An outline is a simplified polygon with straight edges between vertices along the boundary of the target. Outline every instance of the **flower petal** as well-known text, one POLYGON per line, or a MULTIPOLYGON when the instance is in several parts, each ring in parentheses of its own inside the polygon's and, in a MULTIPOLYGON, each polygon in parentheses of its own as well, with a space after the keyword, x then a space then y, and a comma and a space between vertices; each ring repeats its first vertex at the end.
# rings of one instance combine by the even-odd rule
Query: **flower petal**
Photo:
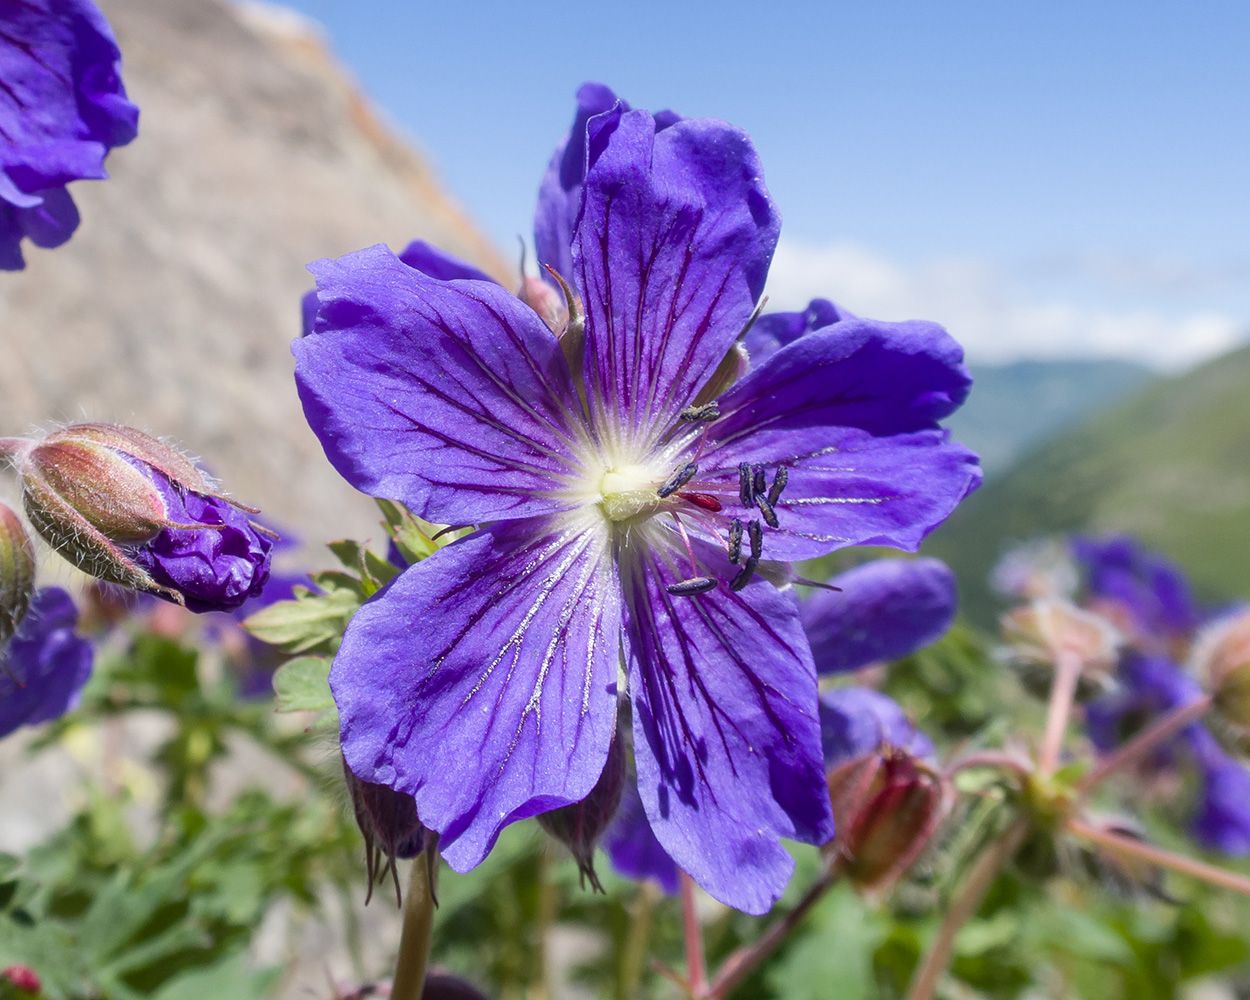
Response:
MULTIPOLYGON (((639 790, 652 830, 671 858, 715 898, 749 913, 764 913, 781 894, 793 870, 793 859, 778 841, 781 836, 822 844, 833 837, 833 821, 821 758, 815 674, 793 599, 758 577, 737 593, 724 586, 692 597, 671 596, 664 587, 682 578, 675 553, 635 544, 622 554, 622 584, 625 597, 625 630, 633 711, 634 743, 639 790)), ((730 579, 733 569, 722 554, 696 541, 701 560, 714 578, 730 579)))
POLYGON ((759 317, 743 340, 743 345, 747 350, 752 366, 756 367, 777 351, 805 334, 840 321, 857 318, 853 313, 825 299, 812 299, 803 312, 770 313, 759 317))
POLYGON ((804 335, 769 358, 719 398, 722 419, 713 424, 701 463, 703 481, 721 485, 727 494, 737 493, 738 463, 762 464, 768 471, 786 465, 790 478, 775 508, 782 526, 766 535, 765 557, 784 560, 814 557, 849 544, 878 544, 913 550, 981 480, 976 456, 948 439, 936 422, 960 405, 971 383, 959 347, 940 326, 923 322, 889 323, 851 319, 804 335))
POLYGON ((571 252, 574 229, 581 205, 582 189, 587 167, 587 126, 590 118, 617 108, 622 113, 631 109, 627 103, 619 100, 610 88, 600 83, 587 82, 580 87, 576 95, 577 107, 572 127, 555 150, 540 187, 534 223, 535 247, 539 263, 548 265, 567 278, 573 274, 571 252))
POLYGON ((602 845, 617 873, 635 881, 651 878, 669 895, 676 895, 679 889, 679 870, 656 837, 649 824, 635 781, 630 779, 626 784, 616 817, 602 839, 602 845))
POLYGON ((913 725, 896 702, 881 692, 861 686, 848 686, 827 691, 820 696, 820 716, 825 765, 832 767, 887 746, 907 751, 918 758, 935 759, 935 749, 930 739, 913 725))
POLYGON ((874 662, 898 659, 932 642, 947 631, 954 620, 957 604, 956 577, 946 565, 937 559, 877 559, 844 572, 830 581, 839 591, 820 591, 800 603, 801 614, 818 673, 823 674, 855 670, 874 662))
POLYGON ((26 614, 12 638, 0 648, 0 737, 7 735, 22 725, 32 725, 58 718, 77 704, 79 693, 89 677, 92 669, 93 651, 90 644, 76 635, 77 610, 69 594, 59 588, 43 588, 36 592, 26 614))
POLYGON ((573 241, 574 275, 587 312, 585 383, 600 436, 649 442, 673 423, 720 364, 748 320, 764 284, 780 223, 763 183, 757 155, 746 133, 716 120, 681 120, 657 133, 655 120, 646 112, 632 111, 590 122, 589 156, 582 210, 573 241))
POLYGON ((1202 792, 1197 813, 1191 825, 1194 836, 1203 847, 1239 857, 1250 854, 1250 773, 1243 763, 1218 751, 1205 754, 1202 764, 1203 774, 1202 792))
POLYGON ((361 779, 387 785, 415 797, 422 823, 443 834, 442 852, 454 869, 465 871, 483 860, 504 825, 586 798, 602 773, 615 726, 620 602, 606 534, 568 517, 501 522, 457 542, 407 570, 352 618, 329 678, 340 713, 343 750, 351 770, 361 779))
POLYGON ((560 492, 570 484, 570 464, 581 435, 570 407, 578 404, 558 342, 535 313, 496 284, 478 281, 439 281, 403 263, 381 244, 310 268, 318 278, 319 310, 315 336, 295 340, 296 378, 308 421, 340 474, 364 493, 401 502, 432 522, 462 524, 548 513, 568 507, 560 492))

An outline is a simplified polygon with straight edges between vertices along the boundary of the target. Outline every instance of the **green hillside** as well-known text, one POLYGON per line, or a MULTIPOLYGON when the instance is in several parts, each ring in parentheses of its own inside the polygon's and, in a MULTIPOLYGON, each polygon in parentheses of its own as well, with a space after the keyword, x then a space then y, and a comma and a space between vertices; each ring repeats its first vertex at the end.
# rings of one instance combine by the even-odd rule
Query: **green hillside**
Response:
POLYGON ((1012 541, 1072 531, 1133 533, 1178 561, 1190 572, 1201 594, 1211 600, 1250 596, 1250 347, 1245 347, 1180 376, 1160 380, 1022 458, 1011 471, 988 483, 930 538, 925 550, 948 561, 960 576, 966 612, 975 620, 987 622, 993 609, 985 578, 1005 546, 1012 541))

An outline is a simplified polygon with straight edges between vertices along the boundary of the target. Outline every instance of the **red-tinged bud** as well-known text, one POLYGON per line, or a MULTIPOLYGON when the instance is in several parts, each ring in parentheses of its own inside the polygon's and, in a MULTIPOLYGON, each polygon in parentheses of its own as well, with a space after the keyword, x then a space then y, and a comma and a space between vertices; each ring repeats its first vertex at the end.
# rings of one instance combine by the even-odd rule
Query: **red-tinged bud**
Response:
POLYGON ((889 888, 907 869, 931 841, 946 808, 945 788, 940 778, 919 760, 904 751, 889 749, 883 752, 867 754, 830 770, 828 777, 837 835, 824 849, 838 873, 846 876, 859 891, 876 892, 889 888))
POLYGON ((1082 698, 1093 696, 1103 690, 1113 675, 1122 638, 1109 622, 1062 599, 1041 599, 1013 610, 1002 617, 1002 631, 1007 644, 1005 651, 1007 660, 1020 671, 1022 680, 1031 691, 1044 692, 1049 689, 1051 673, 1061 658, 1074 657, 1081 665, 1078 694, 1082 698))
MULTIPOLYGON (((394 882, 398 907, 403 905, 396 867, 396 860, 415 858, 426 848, 431 835, 420 822, 415 801, 411 796, 384 785, 364 781, 355 776, 344 758, 343 769, 356 821, 364 839, 366 850, 366 867, 369 886, 366 903, 370 901, 375 883, 389 871, 394 882)), ((434 864, 432 849, 427 863, 434 864)))
POLYGON ((157 594, 196 610, 231 610, 258 591, 268 574, 270 539, 240 511, 254 512, 223 497, 189 459, 162 442, 130 427, 107 424, 78 424, 8 449, 23 484, 23 503, 32 526, 57 551, 87 573, 103 581, 157 594))
POLYGON ((35 995, 41 992, 41 981, 37 974, 29 968, 24 966, 14 965, 0 971, 0 980, 7 981, 17 992, 35 995))
POLYGON ((1245 609, 1238 613, 1221 619, 1204 630, 1195 643, 1191 666, 1197 676, 1205 678, 1217 711, 1229 722, 1242 732, 1250 731, 1250 609, 1245 609))
POLYGON ((540 277, 525 277, 517 294, 519 298, 533 309, 553 333, 560 335, 564 332, 570 316, 563 295, 540 277))
POLYGON ((603 772, 589 795, 581 801, 538 816, 539 823, 551 836, 569 848, 578 865, 583 886, 588 878, 594 891, 604 892, 594 869, 593 858, 596 845, 619 809, 626 778, 626 760, 621 738, 618 732, 612 741, 603 772))
POLYGON ((35 558, 32 544, 24 526, 17 514, 4 504, 0 502, 0 659, 5 645, 15 632, 19 623, 26 613, 34 590, 35 558))

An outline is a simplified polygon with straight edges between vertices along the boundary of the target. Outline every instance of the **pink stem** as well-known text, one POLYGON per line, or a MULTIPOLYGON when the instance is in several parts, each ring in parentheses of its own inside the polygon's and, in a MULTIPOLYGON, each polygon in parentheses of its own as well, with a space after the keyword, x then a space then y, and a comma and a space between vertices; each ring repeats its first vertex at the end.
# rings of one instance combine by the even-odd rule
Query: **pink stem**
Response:
POLYGON ((1213 703, 1210 695, 1204 695, 1198 700, 1174 709, 1158 718, 1149 726, 1100 762, 1076 787, 1081 796, 1087 795, 1106 778, 1136 762, 1149 752, 1170 739, 1208 711, 1213 703))
POLYGON ((1066 650, 1058 655, 1049 701, 1045 730, 1038 758, 1037 768, 1039 777, 1047 778, 1057 769, 1063 741, 1081 670, 1081 659, 1066 650))
POLYGON ((1144 860, 1165 868, 1202 880, 1219 887, 1228 889, 1250 896, 1250 878, 1194 859, 1165 850, 1124 835, 1100 828, 1080 819, 1073 818, 1068 821, 1067 826, 1072 833, 1103 846, 1113 852, 1144 860))
POLYGON ((992 750, 983 750, 974 752, 952 762, 946 769, 946 776, 952 776, 963 770, 981 767, 997 768, 1011 771, 1022 778, 1030 774, 1032 769, 1029 764, 1010 753, 992 750))
POLYGON ((679 872, 688 985, 690 995, 695 998, 705 998, 707 986, 707 975, 701 926, 695 904, 695 883, 685 872, 679 872))

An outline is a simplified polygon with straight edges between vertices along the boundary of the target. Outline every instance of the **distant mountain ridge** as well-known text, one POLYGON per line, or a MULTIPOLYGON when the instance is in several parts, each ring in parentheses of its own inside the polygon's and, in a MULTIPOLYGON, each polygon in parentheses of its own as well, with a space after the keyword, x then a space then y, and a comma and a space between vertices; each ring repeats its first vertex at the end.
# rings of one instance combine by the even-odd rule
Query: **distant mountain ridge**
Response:
POLYGON ((1158 379, 1112 407, 1023 456, 1015 467, 971 496, 926 544, 926 552, 947 560, 960 577, 966 610, 983 622, 990 620, 992 603, 985 580, 1006 545, 1046 534, 1130 532, 1179 562, 1190 573, 1201 595, 1212 601, 1250 597, 1250 347, 1243 347, 1179 376, 1158 379))
POLYGON ((1157 377, 1151 369, 1137 363, 1115 360, 1066 359, 1062 360, 1025 360, 999 365, 971 365, 974 383, 969 399, 947 422, 955 438, 979 454, 988 479, 1008 471, 1020 456, 1049 438, 1110 405, 1157 377))

